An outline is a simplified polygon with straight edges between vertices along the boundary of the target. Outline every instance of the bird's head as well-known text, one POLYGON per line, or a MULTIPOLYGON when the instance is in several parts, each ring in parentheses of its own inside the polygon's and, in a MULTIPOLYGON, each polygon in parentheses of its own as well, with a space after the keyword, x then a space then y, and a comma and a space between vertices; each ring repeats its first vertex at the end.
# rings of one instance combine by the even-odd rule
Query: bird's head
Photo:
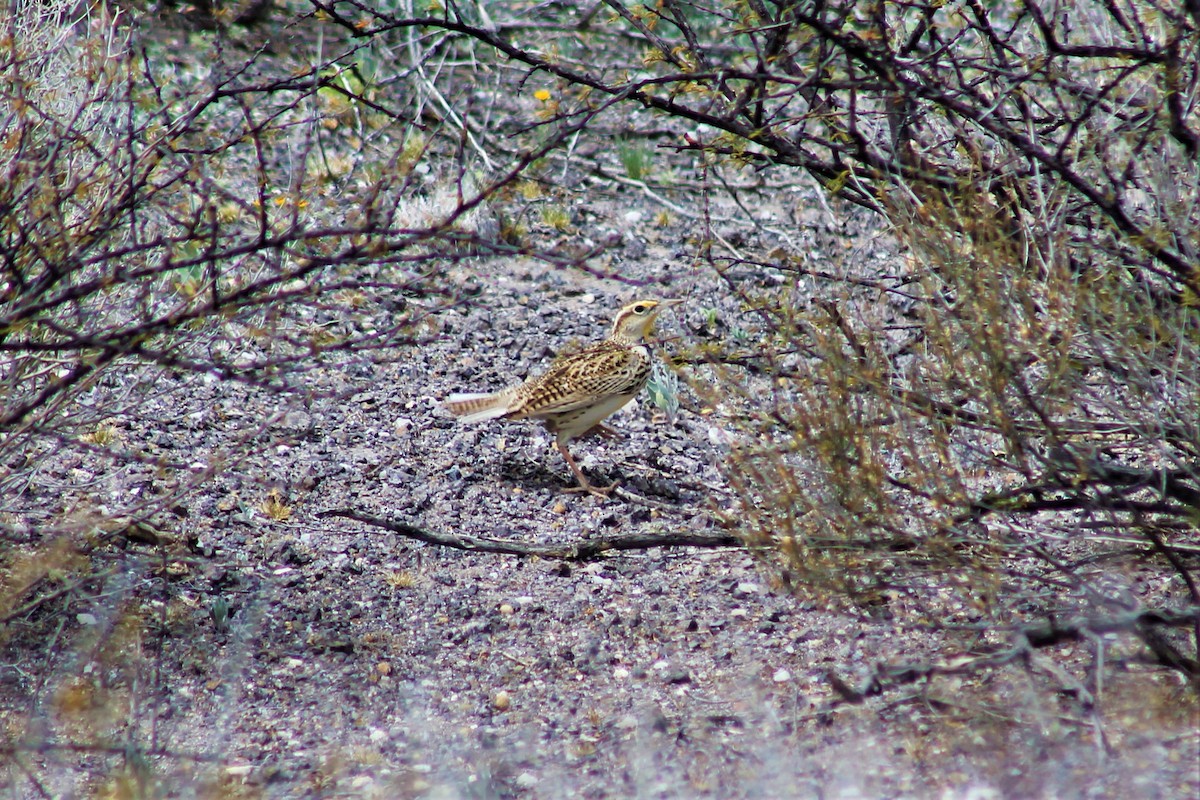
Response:
POLYGON ((639 342, 648 336, 659 313, 666 308, 683 303, 681 299, 658 300, 648 299, 638 299, 624 306, 614 318, 611 335, 612 339, 634 342, 639 342))

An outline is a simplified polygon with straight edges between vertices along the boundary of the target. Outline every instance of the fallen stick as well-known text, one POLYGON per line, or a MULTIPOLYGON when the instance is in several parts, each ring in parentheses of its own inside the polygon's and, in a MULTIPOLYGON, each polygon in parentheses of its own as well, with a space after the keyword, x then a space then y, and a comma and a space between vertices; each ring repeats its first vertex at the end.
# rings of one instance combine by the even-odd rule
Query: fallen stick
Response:
POLYGON ((698 547, 702 548, 743 547, 741 540, 731 533, 680 532, 655 534, 626 534, 589 538, 569 544, 544 544, 485 538, 466 534, 441 533, 421 528, 403 521, 382 518, 351 508, 325 510, 317 515, 323 518, 336 517, 350 519, 369 525, 385 529, 404 537, 437 546, 476 552, 514 555, 571 561, 586 561, 595 559, 611 551, 641 550, 668 547, 698 547))

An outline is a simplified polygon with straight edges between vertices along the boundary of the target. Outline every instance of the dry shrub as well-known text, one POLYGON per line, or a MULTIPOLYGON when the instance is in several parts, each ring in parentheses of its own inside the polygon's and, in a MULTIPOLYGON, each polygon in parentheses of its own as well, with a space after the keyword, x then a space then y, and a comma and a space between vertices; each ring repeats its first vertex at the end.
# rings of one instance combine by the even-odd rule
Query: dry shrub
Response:
MULTIPOLYGON (((402 91, 384 93, 370 73, 347 78, 344 47, 297 42, 290 62, 265 64, 262 50, 237 47, 225 34, 151 30, 108 7, 55 0, 0 5, 0 421, 0 659, 10 666, 0 708, 10 775, 49 795, 77 794, 89 776, 101 776, 98 794, 155 795, 153 758, 183 770, 212 755, 171 752, 154 741, 156 682, 162 680, 161 635, 187 642, 195 626, 216 622, 228 630, 228 612, 186 599, 177 584, 200 570, 192 527, 198 489, 286 434, 272 427, 297 407, 350 390, 336 379, 313 381, 313 375, 367 367, 394 348, 426 339, 432 313, 457 300, 457 289, 439 273, 487 246, 481 189, 447 193, 445 187, 472 183, 455 135, 413 124, 420 98, 402 91)), ((249 641, 253 625, 235 626, 235 643, 249 641)))
MULTIPOLYGON (((1197 599, 1189 567, 1199 553, 1193 532, 1200 507, 1200 351, 1200 324, 1186 286, 1140 271, 1121 258, 1120 233, 1068 225, 1072 193, 1049 178, 1036 193, 1045 203, 1018 210, 999 204, 980 169, 954 191, 914 189, 888 209, 894 230, 910 254, 902 272, 891 274, 846 266, 828 299, 805 305, 806 281, 794 270, 793 291, 754 298, 769 314, 764 340, 774 346, 772 380, 724 375, 746 398, 770 398, 752 404, 750 434, 729 458, 748 542, 788 587, 819 602, 884 606, 907 622, 942 628, 966 623, 973 637, 997 623, 1017 626, 1044 614, 1084 612, 1100 618, 1133 610, 1180 609, 1185 614, 1168 626, 1186 626, 1197 599)), ((1195 676, 1195 644, 1177 635, 1139 633, 1156 660, 1195 676)), ((1185 156, 1164 143, 1166 158, 1185 156)))

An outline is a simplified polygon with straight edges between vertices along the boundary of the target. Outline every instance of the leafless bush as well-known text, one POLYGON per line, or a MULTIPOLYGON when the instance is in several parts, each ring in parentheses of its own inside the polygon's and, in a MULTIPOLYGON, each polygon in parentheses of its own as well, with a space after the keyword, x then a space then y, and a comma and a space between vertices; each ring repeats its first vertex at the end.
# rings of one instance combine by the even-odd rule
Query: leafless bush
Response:
MULTIPOLYGON (((778 397, 786 410, 762 421, 766 446, 748 448, 735 459, 752 520, 752 540, 778 551, 788 578, 833 587, 869 602, 904 598, 934 612, 1009 621, 1074 605, 1115 609, 1139 602, 1120 565, 1155 560, 1163 572, 1136 587, 1154 602, 1193 608, 1200 599, 1186 562, 1195 558, 1194 520, 1200 499, 1196 389, 1196 224, 1195 183, 1195 72, 1193 19, 1149 4, 1124 11, 1100 2, 1075 8, 1072 27, 1052 9, 1030 3, 1007 14, 968 5, 948 17, 932 7, 859 20, 804 16, 796 22, 821 40, 834 78, 817 78, 824 114, 802 113, 796 125, 819 124, 851 164, 842 173, 851 198, 882 209, 914 256, 899 274, 851 274, 842 296, 797 316, 793 304, 765 299, 785 343, 810 342, 816 360, 798 361, 778 397)), ((1195 642, 1160 659, 1196 678, 1195 642)))
MULTIPOLYGON (((152 399, 177 390, 179 381, 229 380, 259 385, 283 393, 303 393, 305 372, 350 352, 361 358, 399 343, 419 341, 424 315, 454 298, 446 283, 432 277, 440 265, 470 257, 495 239, 482 192, 495 188, 473 178, 462 158, 434 171, 426 157, 433 149, 457 148, 457 137, 418 122, 424 93, 387 95, 360 71, 314 49, 297 54, 298 68, 287 78, 260 75, 253 56, 239 61, 217 49, 207 70, 137 38, 121 18, 95 14, 69 24, 70 3, 37 5, 42 14, 9 14, 0 109, 5 114, 3 282, 0 286, 0 382, 0 459, 10 467, 0 485, 8 499, 22 495, 43 454, 71 449, 122 461, 140 460, 121 438, 121 420, 132 418, 152 399), (382 301, 396 311, 388 329, 357 330, 349 311, 382 301)), ((187 464, 168 465, 186 474, 187 464)))
MULTIPOLYGON (((421 114, 434 85, 382 87, 380 74, 348 64, 346 46, 316 36, 299 38, 286 68, 264 68, 260 51, 238 45, 220 31, 189 38, 189 52, 179 54, 127 16, 63 1, 0 5, 0 463, 0 620, 7 672, 30 705, 5 711, 5 756, 45 794, 68 791, 72 767, 40 773, 65 782, 42 785, 23 752, 53 759, 79 751, 114 764, 114 782, 136 782, 146 776, 115 741, 149 711, 140 688, 158 679, 152 660, 139 646, 146 629, 173 625, 183 610, 165 583, 194 563, 185 522, 193 490, 276 440, 272 425, 317 396, 309 377, 329 368, 366 364, 430 336, 429 315, 460 300, 465 284, 447 278, 446 268, 501 244, 485 196, 505 182, 480 179, 457 131, 421 114), (277 397, 266 417, 250 413, 210 387, 223 381, 277 397), (221 436, 184 442, 159 440, 162 421, 211 420, 221 436), (159 544, 156 556, 134 546, 159 544)), ((278 502, 263 513, 287 513, 278 502)))

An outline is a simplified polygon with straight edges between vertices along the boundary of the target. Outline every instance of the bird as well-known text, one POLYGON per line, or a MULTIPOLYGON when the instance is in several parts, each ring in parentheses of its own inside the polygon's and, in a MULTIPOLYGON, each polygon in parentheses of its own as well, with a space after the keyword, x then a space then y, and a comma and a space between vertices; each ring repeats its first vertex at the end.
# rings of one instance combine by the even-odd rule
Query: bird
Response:
POLYGON ((644 341, 649 336, 658 315, 665 309, 683 302, 679 299, 638 299, 625 305, 614 317, 608 338, 579 352, 558 357, 545 372, 495 393, 454 393, 445 398, 444 408, 463 422, 477 422, 501 418, 511 420, 540 419, 555 436, 555 445, 576 477, 579 485, 566 491, 585 492, 604 498, 618 485, 596 486, 588 480, 569 451, 568 441, 595 433, 606 436, 618 435, 602 422, 626 405, 646 386, 653 367, 652 356, 644 341))

